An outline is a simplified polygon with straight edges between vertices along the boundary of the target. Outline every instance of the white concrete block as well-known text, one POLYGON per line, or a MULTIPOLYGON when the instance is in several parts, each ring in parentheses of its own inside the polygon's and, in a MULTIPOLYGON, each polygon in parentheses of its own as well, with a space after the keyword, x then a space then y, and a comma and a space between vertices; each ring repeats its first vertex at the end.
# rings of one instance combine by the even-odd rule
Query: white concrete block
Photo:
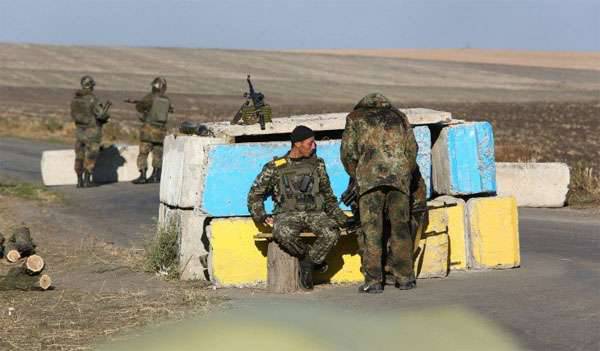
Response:
MULTIPOLYGON (((97 161, 93 176, 95 180, 100 183, 131 181, 139 176, 136 162, 139 151, 139 147, 130 145, 110 145, 102 147, 97 161)), ((73 185, 77 183, 77 179, 74 170, 75 150, 51 150, 43 152, 41 162, 41 170, 43 183, 47 186, 64 185, 73 185)), ((149 172, 152 172, 152 155, 150 155, 148 160, 149 172)))
POLYGON ((208 241, 204 233, 205 223, 206 217, 197 211, 172 208, 161 203, 159 206, 159 217, 158 222, 160 227, 165 228, 171 225, 177 230, 179 239, 179 258, 180 280, 208 280, 207 264, 208 254, 208 241))
POLYGON ((172 207, 186 208, 190 209, 199 207, 203 184, 203 179, 208 161, 208 145, 220 144, 225 143, 225 140, 217 138, 183 135, 179 136, 173 135, 168 135, 165 139, 164 143, 163 164, 160 189, 160 201, 172 207))
MULTIPOLYGON (((272 123, 267 123, 265 130, 261 130, 259 124, 251 125, 232 125, 228 122, 224 122, 206 123, 207 127, 212 130, 217 137, 229 138, 247 135, 261 135, 290 133, 296 125, 305 125, 316 131, 343 130, 345 126, 346 117, 348 113, 345 112, 341 113, 316 114, 308 115, 300 115, 278 118, 274 118, 272 123)), ((407 116, 411 125, 438 124, 446 124, 452 122, 452 117, 450 112, 439 111, 422 108, 412 108, 410 109, 401 109, 407 116)))
POLYGON ((497 162, 496 167, 497 195, 501 196, 512 196, 516 198, 518 207, 561 207, 565 205, 570 179, 570 171, 568 166, 563 163, 505 163, 497 162))

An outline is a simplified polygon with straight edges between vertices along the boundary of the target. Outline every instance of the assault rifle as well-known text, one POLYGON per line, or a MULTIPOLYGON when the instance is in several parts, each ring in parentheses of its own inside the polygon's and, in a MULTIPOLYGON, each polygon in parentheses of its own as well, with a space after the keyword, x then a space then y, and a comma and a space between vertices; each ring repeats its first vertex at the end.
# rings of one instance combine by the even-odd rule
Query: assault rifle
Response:
MULTIPOLYGON (((143 101, 141 100, 137 100, 128 98, 124 100, 123 101, 123 102, 131 104, 137 104, 143 101)), ((174 113, 174 109, 172 105, 168 107, 170 108, 169 109, 168 112, 170 113, 174 113)))
POLYGON ((248 99, 252 100, 254 107, 256 111, 261 130, 265 130, 265 118, 261 108, 264 107, 264 95, 259 92, 255 92, 254 88, 250 79, 250 74, 247 77, 247 82, 249 86, 249 92, 244 93, 244 97, 248 98, 248 99))

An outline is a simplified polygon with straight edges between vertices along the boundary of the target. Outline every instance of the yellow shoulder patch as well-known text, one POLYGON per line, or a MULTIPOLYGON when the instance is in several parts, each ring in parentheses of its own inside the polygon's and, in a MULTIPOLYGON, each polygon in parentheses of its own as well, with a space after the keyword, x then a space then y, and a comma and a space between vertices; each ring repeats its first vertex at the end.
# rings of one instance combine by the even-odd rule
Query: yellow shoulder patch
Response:
POLYGON ((274 160, 274 163, 276 167, 279 167, 285 165, 287 162, 285 158, 282 158, 274 160))

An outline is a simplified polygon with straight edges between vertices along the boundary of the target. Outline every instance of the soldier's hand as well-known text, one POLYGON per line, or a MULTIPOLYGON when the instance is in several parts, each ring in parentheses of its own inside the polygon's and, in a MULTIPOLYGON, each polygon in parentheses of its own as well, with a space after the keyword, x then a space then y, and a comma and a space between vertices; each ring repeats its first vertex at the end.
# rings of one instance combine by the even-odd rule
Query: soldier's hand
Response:
POLYGON ((268 226, 273 226, 273 217, 271 216, 267 216, 264 221, 264 224, 268 226))

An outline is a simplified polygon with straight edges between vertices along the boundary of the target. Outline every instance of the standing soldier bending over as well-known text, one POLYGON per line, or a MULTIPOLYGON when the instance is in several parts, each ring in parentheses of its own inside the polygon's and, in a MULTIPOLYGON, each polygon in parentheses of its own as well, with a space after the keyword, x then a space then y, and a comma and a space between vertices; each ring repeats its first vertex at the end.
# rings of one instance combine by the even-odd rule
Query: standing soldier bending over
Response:
POLYGON ((300 259, 300 284, 303 289, 313 289, 312 270, 326 271, 327 267, 324 261, 331 248, 336 244, 340 234, 339 227, 346 224, 347 217, 337 204, 336 198, 332 190, 323 159, 317 157, 314 133, 309 127, 297 126, 291 134, 292 149, 283 156, 268 162, 254 181, 248 196, 248 208, 255 222, 273 227, 273 238, 284 250, 300 259), (310 246, 300 238, 300 232, 307 230, 317 234, 317 240, 310 246), (264 199, 271 195, 275 204, 273 217, 267 216, 264 206, 264 199))
POLYGON ((376 93, 365 96, 347 117, 341 148, 341 158, 347 173, 357 181, 359 198, 358 203, 363 238, 359 238, 362 257, 362 271, 365 277, 365 283, 358 288, 360 293, 381 293, 383 289, 383 256, 386 246, 383 233, 385 219, 390 221, 389 255, 387 265, 395 280, 395 287, 404 290, 414 288, 416 283, 413 267, 413 246, 410 227, 410 194, 411 176, 416 166, 417 144, 411 127, 405 115, 391 104, 383 95, 376 93))
POLYGON ((76 91, 71 103, 71 116, 76 126, 75 161, 74 168, 77 175, 77 188, 97 186, 92 177, 96 162, 99 153, 102 136, 102 126, 109 120, 108 108, 111 106, 109 101, 103 106, 93 92, 95 81, 91 76, 86 75, 81 78, 81 89, 76 91))
POLYGON ((167 130, 166 125, 169 113, 174 111, 169 98, 165 94, 167 87, 167 83, 164 77, 157 77, 151 82, 152 91, 139 101, 126 100, 126 102, 134 102, 137 111, 141 114, 140 119, 143 123, 140 132, 140 137, 139 154, 137 160, 137 165, 140 173, 139 177, 132 181, 134 184, 155 183, 160 182, 162 164, 163 146, 163 141, 166 135, 167 130), (152 151, 152 163, 153 171, 149 178, 146 178, 147 166, 147 158, 152 151))

